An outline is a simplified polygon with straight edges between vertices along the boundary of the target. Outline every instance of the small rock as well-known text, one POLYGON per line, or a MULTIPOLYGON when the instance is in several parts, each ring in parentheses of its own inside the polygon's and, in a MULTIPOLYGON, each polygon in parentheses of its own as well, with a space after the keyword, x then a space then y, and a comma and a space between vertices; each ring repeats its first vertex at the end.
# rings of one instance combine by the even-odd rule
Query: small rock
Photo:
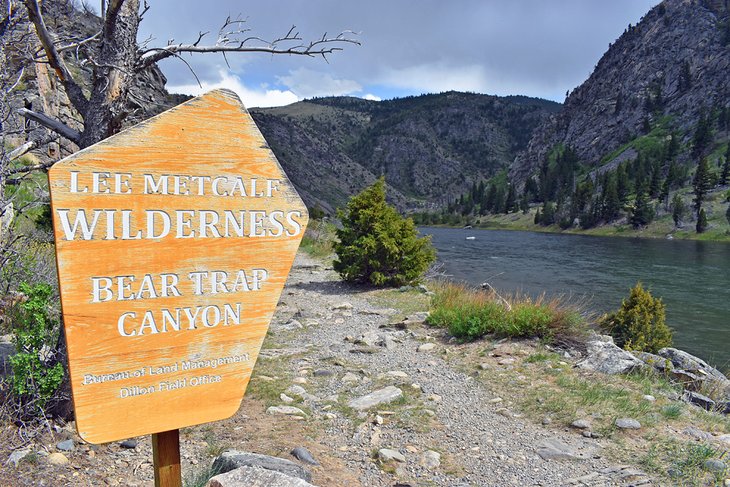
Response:
POLYGON ((384 422, 384 420, 382 416, 380 415, 376 415, 375 418, 374 423, 378 425, 382 425, 384 422))
POLYGON ((489 400, 488 403, 492 404, 496 404, 501 402, 504 400, 500 397, 496 397, 489 400))
POLYGON ((304 384, 308 383, 308 380, 304 377, 295 377, 292 382, 296 384, 304 384))
POLYGON ((430 351, 434 349, 436 345, 433 343, 426 343, 419 346, 418 345, 417 351, 419 352, 423 352, 430 351))
POLYGON ((707 470, 713 472, 721 473, 726 470, 727 466, 723 461, 715 459, 709 459, 704 462, 703 467, 707 470))
POLYGON ((437 452, 432 450, 428 450, 421 454, 419 461, 420 465, 430 470, 437 469, 440 465, 440 461, 441 455, 437 452))
POLYGON ((281 401, 285 403, 286 404, 290 404, 294 402, 294 399, 284 393, 281 393, 280 396, 281 401))
POLYGON ((68 458, 64 454, 57 452, 48 455, 47 460, 49 464, 59 466, 68 464, 69 462, 68 458))
POLYGON ((542 423, 544 425, 548 425, 552 423, 552 419, 548 416, 547 416, 543 418, 542 423))
POLYGON ((436 394, 430 394, 427 398, 427 400, 438 403, 439 402, 443 399, 442 398, 440 395, 436 394))
POLYGON ((24 458, 32 452, 29 448, 24 450, 17 450, 12 452, 6 462, 6 464, 13 464, 16 468, 19 462, 24 458))
POLYGON ((483 370, 489 370, 491 368, 490 364, 486 363, 481 363, 479 366, 480 369, 483 370))
POLYGON ((648 395, 648 394, 643 396, 643 399, 650 402, 655 402, 656 400, 656 398, 652 395, 648 395))
POLYGON ((378 458, 383 462, 395 461, 400 462, 405 462, 406 460, 404 455, 399 452, 395 450, 383 448, 378 451, 378 458))
POLYGON ((336 418, 337 417, 336 414, 332 413, 325 413, 325 418, 331 420, 336 418))
POLYGON ((324 369, 319 369, 314 371, 314 376, 317 377, 329 377, 334 375, 334 372, 330 370, 324 369))
POLYGON ((387 371, 385 375, 389 377, 395 378, 406 379, 408 378, 408 374, 402 371, 387 371))
POLYGON ((353 382, 351 383, 359 382, 359 380, 358 376, 350 372, 348 372, 341 378, 342 382, 353 382))
POLYGON ((584 419, 579 419, 574 421, 573 421, 570 426, 574 428, 585 430, 586 429, 590 429, 592 424, 588 421, 584 419))
POLYGON ((349 407, 362 411, 378 405, 391 402, 402 397, 403 393, 402 390, 394 386, 389 386, 366 395, 352 400, 348 403, 349 407))
POLYGON ((503 358, 498 361, 498 365, 512 365, 515 363, 515 359, 511 358, 503 358))
POLYGON ((637 420, 630 418, 620 418, 615 421, 616 428, 625 429, 641 429, 641 424, 637 420))
POLYGON ((129 439, 122 441, 120 444, 121 447, 127 449, 133 449, 137 447, 138 443, 139 443, 137 439, 129 439))
POLYGON ((66 451, 69 452, 74 450, 75 446, 74 442, 72 439, 68 439, 57 443, 56 448, 62 451, 66 451))
POLYGON ((300 409, 292 406, 287 406, 283 405, 281 406, 272 406, 267 409, 267 414, 273 415, 302 416, 306 416, 306 413, 300 409))
POLYGON ((420 384, 416 383, 412 383, 410 387, 414 390, 420 392, 422 391, 420 384))
POLYGON ((509 418, 513 416, 511 412, 506 408, 501 408, 497 410, 496 413, 509 418))
POLYGON ((303 462, 312 465, 320 465, 319 463, 311 454, 305 447, 296 447, 291 451, 291 455, 303 462))
POLYGON ((351 303, 347 302, 342 302, 332 307, 332 310, 338 311, 343 310, 351 310, 353 309, 353 305, 351 303))

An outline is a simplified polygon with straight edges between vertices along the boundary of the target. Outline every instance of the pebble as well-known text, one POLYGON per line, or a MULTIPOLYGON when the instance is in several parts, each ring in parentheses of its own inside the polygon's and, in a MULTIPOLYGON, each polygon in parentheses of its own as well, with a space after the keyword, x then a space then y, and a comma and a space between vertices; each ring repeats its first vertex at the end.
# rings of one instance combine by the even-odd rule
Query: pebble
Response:
POLYGON ((434 343, 426 343, 418 346, 417 349, 418 352, 424 352, 433 350, 436 346, 434 343))
POLYGON ((337 304, 332 307, 332 310, 338 311, 339 310, 351 310, 353 309, 353 305, 351 303, 347 302, 342 302, 338 304, 337 304))
POLYGON ((69 452, 74 450, 75 446, 74 442, 72 439, 68 439, 57 443, 56 448, 62 451, 64 451, 69 452))
POLYGON ((24 458, 32 452, 29 448, 24 450, 17 450, 12 452, 6 462, 6 464, 13 464, 16 468, 19 462, 24 458))
POLYGON ((406 379, 408 378, 408 374, 402 371, 387 371, 385 375, 389 377, 395 378, 406 379))
POLYGON ((139 442, 135 439, 129 439, 122 441, 120 444, 121 447, 127 449, 132 449, 136 448, 139 442))
POLYGON ((290 404, 294 402, 294 399, 284 393, 281 393, 280 396, 280 400, 286 404, 290 404))
POLYGON ((292 382, 296 384, 307 384, 308 382, 308 380, 304 377, 295 377, 292 382))
POLYGON ((290 452, 292 456, 305 463, 312 465, 320 465, 320 464, 305 447, 296 447, 290 452))
POLYGON ((496 397, 491 399, 488 401, 490 404, 496 404, 501 402, 504 400, 500 397, 496 397))
POLYGON ((441 454, 433 450, 429 450, 420 455, 419 464, 429 470, 437 469, 440 465, 441 454))
POLYGON ((625 429, 641 429, 641 424, 637 420, 630 418, 620 418, 615 421, 616 428, 625 429))
POLYGON ((406 462, 406 457, 399 452, 395 450, 383 448, 378 451, 378 458, 383 462, 395 461, 400 462, 406 462))
POLYGON ((267 409, 267 414, 274 415, 301 416, 306 416, 306 413, 297 407, 281 405, 282 406, 272 406, 267 409))
POLYGON ((48 455, 47 460, 49 464, 54 465, 60 466, 61 465, 65 465, 69 463, 69 460, 64 454, 57 452, 48 455))
POLYGON ((511 358, 503 358, 498 361, 498 365, 512 365, 515 363, 515 359, 511 358))
POLYGON ((643 399, 650 402, 655 402, 656 400, 656 398, 654 396, 650 395, 645 395, 644 394, 643 399))
POLYGON ((574 421, 573 421, 570 426, 574 428, 586 430, 584 429, 590 429, 592 424, 588 421, 584 419, 579 419, 574 421))
POLYGON ((350 372, 348 372, 341 378, 342 382, 344 382, 349 383, 347 382, 354 383, 359 382, 359 380, 358 376, 350 372))

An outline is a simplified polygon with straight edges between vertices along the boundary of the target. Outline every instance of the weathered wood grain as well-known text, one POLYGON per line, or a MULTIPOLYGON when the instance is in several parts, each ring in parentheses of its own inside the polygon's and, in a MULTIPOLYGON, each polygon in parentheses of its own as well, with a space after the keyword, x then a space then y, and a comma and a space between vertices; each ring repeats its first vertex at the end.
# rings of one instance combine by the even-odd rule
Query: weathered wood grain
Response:
POLYGON ((227 418, 238 409, 262 342, 307 223, 306 209, 244 107, 232 91, 218 90, 188 102, 55 164, 49 173, 61 296, 77 425, 81 438, 95 444, 227 418), (221 365, 183 370, 188 363, 224 359, 221 365), (154 193, 154 182, 168 181, 168 194, 154 193), (215 271, 218 285, 211 284, 202 273, 215 271), (82 210, 88 232, 76 220, 82 210), (144 319, 148 311, 155 320, 154 326, 144 319), (238 182, 249 185, 244 197, 238 182), (258 196, 250 195, 254 179, 258 196), (246 281, 233 282, 244 273, 246 281), (171 229, 165 234, 167 215, 171 229), (125 237, 125 215, 129 222, 125 237), (187 175, 187 194, 183 184, 187 175))

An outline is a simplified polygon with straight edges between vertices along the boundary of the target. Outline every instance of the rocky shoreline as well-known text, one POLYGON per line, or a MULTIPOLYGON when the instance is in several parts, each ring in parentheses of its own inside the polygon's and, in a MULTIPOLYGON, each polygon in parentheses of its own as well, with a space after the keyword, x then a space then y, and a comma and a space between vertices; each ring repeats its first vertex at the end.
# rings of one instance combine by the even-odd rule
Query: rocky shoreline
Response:
MULTIPOLYGON (((634 451, 644 451, 650 434, 673 435, 680 441, 709 443, 719 453, 700 468, 723 483, 727 470, 721 454, 730 447, 730 432, 722 417, 694 425, 695 414, 711 414, 687 404, 683 422, 673 423, 661 417, 665 408, 680 403, 679 389, 632 395, 642 416, 606 414, 595 405, 601 397, 582 402, 567 415, 550 405, 556 395, 542 387, 557 387, 571 380, 600 385, 612 372, 663 367, 676 378, 686 377, 687 397, 707 391, 708 380, 721 380, 707 364, 686 361, 682 352, 657 358, 628 354, 599 337, 588 342, 585 351, 552 350, 534 340, 455 343, 443 331, 424 325, 426 296, 420 291, 367 291, 344 284, 331 269, 300 252, 289 277, 240 411, 229 420, 182 430, 183 473, 205 475, 216 460, 218 467, 226 456, 249 458, 242 463, 228 462, 231 471, 209 485, 354 486, 540 486, 665 485, 662 476, 647 470, 634 451), (251 463, 249 453, 265 455, 269 466, 251 463), (283 471, 271 466, 281 461, 289 462, 283 471)), ((25 443, 12 436, 13 425, 5 425, 2 450, 6 463, 0 478, 0 485, 58 485, 59 481, 77 485, 153 486, 149 437, 100 446, 83 444, 69 423, 25 443)), ((186 485, 207 485, 189 479, 186 485)))

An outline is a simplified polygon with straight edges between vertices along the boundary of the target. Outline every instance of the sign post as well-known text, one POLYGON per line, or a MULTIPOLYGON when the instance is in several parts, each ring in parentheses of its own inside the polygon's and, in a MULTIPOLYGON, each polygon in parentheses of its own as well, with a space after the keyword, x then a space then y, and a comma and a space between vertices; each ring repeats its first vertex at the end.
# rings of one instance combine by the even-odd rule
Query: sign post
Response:
POLYGON ((156 485, 179 485, 178 428, 224 419, 234 414, 239 408, 263 340, 308 221, 307 210, 241 102, 232 91, 217 90, 183 104, 60 161, 49 172, 60 291, 77 428, 81 438, 90 443, 102 443, 153 433, 156 485))

